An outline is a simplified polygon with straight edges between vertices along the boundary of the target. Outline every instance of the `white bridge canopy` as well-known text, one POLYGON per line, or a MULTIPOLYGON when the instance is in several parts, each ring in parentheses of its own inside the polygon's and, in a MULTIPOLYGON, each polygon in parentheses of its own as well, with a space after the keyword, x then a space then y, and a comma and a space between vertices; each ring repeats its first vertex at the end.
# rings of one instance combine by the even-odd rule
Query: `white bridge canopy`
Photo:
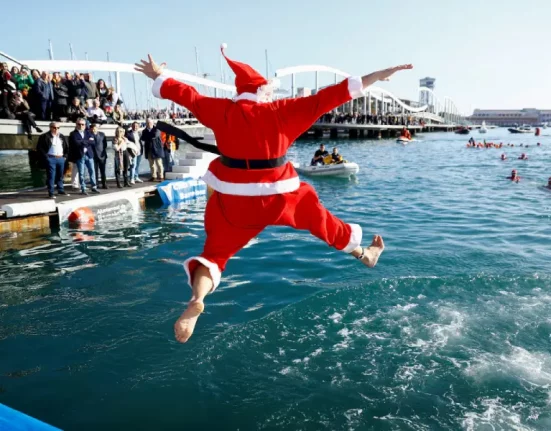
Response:
MULTIPOLYGON (((133 64, 105 61, 57 60, 16 60, 1 51, 0 55, 6 57, 10 66, 19 63, 24 64, 33 69, 52 71, 67 71, 112 72, 117 73, 117 84, 119 84, 118 73, 138 74, 133 64)), ((294 75, 301 73, 316 73, 316 87, 317 85, 317 74, 321 72, 333 74, 335 79, 339 76, 347 79, 351 74, 332 67, 321 65, 299 65, 276 70, 275 74, 277 78, 292 76, 294 85, 294 75)), ((431 108, 427 105, 414 107, 407 104, 388 90, 373 85, 363 90, 364 95, 369 96, 380 101, 391 101, 395 105, 410 113, 418 113, 425 112, 431 108)), ((235 86, 208 79, 191 74, 165 69, 167 75, 179 80, 193 84, 215 89, 215 95, 217 90, 226 91, 235 94, 236 90, 235 86)), ((435 101, 447 111, 457 114, 459 111, 452 100, 446 96, 443 103, 441 103, 432 90, 422 86, 418 91, 430 93, 435 101)))

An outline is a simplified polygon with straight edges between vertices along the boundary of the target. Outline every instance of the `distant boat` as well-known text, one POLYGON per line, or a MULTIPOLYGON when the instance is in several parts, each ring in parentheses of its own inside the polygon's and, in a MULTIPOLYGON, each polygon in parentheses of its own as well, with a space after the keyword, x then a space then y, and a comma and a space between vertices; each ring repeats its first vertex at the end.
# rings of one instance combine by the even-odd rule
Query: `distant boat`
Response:
POLYGON ((323 165, 311 166, 301 166, 300 163, 293 163, 294 166, 298 173, 300 174, 317 177, 324 176, 339 177, 343 177, 347 178, 353 176, 357 174, 359 170, 359 166, 355 163, 349 162, 344 162, 346 163, 323 165))
POLYGON ((486 125, 485 121, 483 121, 480 129, 479 130, 480 133, 486 133, 487 131, 486 125))
POLYGON ((517 134, 518 133, 533 133, 531 126, 527 125, 523 125, 523 126, 511 128, 508 129, 509 132, 517 134))
POLYGON ((470 132, 469 128, 467 127, 462 126, 455 130, 455 133, 460 134, 469 134, 470 132))

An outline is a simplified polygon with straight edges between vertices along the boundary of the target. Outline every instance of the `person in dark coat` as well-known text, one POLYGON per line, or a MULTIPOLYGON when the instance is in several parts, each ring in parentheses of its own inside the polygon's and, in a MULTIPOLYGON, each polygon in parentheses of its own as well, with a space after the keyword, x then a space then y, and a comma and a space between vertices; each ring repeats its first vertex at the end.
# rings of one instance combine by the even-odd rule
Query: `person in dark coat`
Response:
POLYGON ((85 168, 87 168, 89 175, 92 188, 92 193, 100 193, 97 187, 94 165, 94 156, 95 138, 89 131, 85 129, 86 124, 84 119, 77 119, 76 128, 69 136, 69 161, 75 163, 78 169, 78 174, 80 181, 81 194, 87 195, 85 177, 85 168))
POLYGON ((76 123, 79 118, 86 118, 88 112, 83 107, 78 97, 74 97, 70 106, 68 107, 66 112, 68 121, 76 123))
POLYGON ((35 121, 35 116, 30 110, 30 108, 27 102, 22 96, 21 91, 16 91, 13 96, 10 102, 10 111, 22 122, 24 131, 29 136, 27 137, 32 138, 32 128, 35 128, 38 133, 42 133, 42 129, 38 127, 35 121))
POLYGON ((44 71, 41 76, 35 76, 39 73, 34 74, 34 70, 32 75, 37 77, 36 78, 31 91, 31 97, 35 107, 33 110, 37 116, 38 119, 43 121, 48 119, 51 109, 51 103, 53 99, 53 88, 51 87, 51 83, 48 78, 48 74, 44 71))
POLYGON ((43 160, 46 167, 47 175, 47 180, 48 194, 50 198, 55 198, 54 193, 54 181, 57 185, 58 195, 68 195, 64 190, 63 176, 65 169, 66 158, 68 157, 69 147, 66 138, 59 131, 59 126, 57 122, 52 122, 49 127, 50 131, 40 135, 36 148, 43 160))
POLYGON ((153 125, 153 121, 151 118, 147 118, 146 123, 146 127, 142 132, 142 140, 144 143, 144 153, 150 164, 151 173, 151 177, 149 181, 162 181, 164 172, 163 171, 163 162, 164 154, 163 145, 161 139, 161 132, 153 125))
POLYGON ((53 90, 54 94, 53 107, 53 118, 57 121, 67 117, 67 108, 69 95, 69 91, 67 87, 59 75, 54 82, 53 80, 53 90))
POLYGON ((107 151, 107 140, 105 134, 99 131, 99 127, 97 123, 93 123, 90 127, 90 132, 94 137, 95 141, 94 150, 94 162, 95 168, 96 184, 99 184, 99 177, 101 173, 101 181, 103 189, 108 189, 106 181, 106 173, 107 151))

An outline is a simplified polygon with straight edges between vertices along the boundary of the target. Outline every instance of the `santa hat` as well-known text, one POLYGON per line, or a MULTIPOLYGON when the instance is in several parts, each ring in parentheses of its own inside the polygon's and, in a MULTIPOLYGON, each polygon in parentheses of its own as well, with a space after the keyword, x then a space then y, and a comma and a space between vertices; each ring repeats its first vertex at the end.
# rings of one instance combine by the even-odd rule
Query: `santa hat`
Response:
POLYGON ((268 81, 264 77, 251 67, 249 65, 229 59, 225 54, 225 49, 227 48, 227 44, 223 43, 221 46, 221 51, 229 66, 235 74, 235 83, 237 94, 248 93, 256 94, 261 87, 267 85, 268 81))

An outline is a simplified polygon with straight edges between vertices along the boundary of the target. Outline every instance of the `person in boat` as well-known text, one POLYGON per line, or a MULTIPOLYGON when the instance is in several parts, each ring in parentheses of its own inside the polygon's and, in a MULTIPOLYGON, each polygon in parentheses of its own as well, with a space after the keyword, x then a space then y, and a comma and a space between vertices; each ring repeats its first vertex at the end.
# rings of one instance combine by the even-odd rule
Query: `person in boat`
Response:
POLYGON ((324 160, 328 155, 329 157, 329 152, 325 149, 325 145, 321 143, 319 149, 315 152, 314 156, 311 161, 311 165, 314 166, 320 164, 320 165, 324 165, 325 164, 324 160))
POLYGON ((411 134, 407 128, 405 127, 404 127, 401 132, 401 133, 400 137, 406 139, 411 140, 411 134))
POLYGON ((501 159, 502 161, 507 160, 507 157, 505 153, 501 155, 501 159))
POLYGON ((174 326, 176 341, 187 342, 192 335, 198 318, 204 309, 204 298, 218 287, 228 260, 243 248, 268 226, 277 225, 308 231, 334 248, 352 256, 368 267, 374 267, 384 249, 383 238, 375 234, 369 247, 362 247, 362 229, 358 224, 346 223, 335 216, 324 207, 312 186, 300 181, 292 163, 286 160, 286 153, 293 142, 306 131, 324 114, 364 94, 363 90, 378 81, 386 81, 397 72, 414 68, 410 64, 384 69, 361 77, 350 77, 337 84, 326 87, 310 96, 272 101, 274 86, 249 65, 231 60, 225 54, 226 45, 221 45, 222 54, 235 74, 236 96, 233 100, 204 96, 189 85, 168 76, 163 70, 167 63, 157 65, 150 55, 135 66, 137 71, 154 80, 152 90, 154 96, 170 100, 188 109, 198 121, 214 132, 221 156, 211 162, 203 180, 214 190, 207 203, 205 213, 206 239, 202 255, 189 257, 183 264, 192 290, 192 295, 187 307, 174 326))
POLYGON ((524 153, 522 153, 520 157, 517 159, 522 160, 528 160, 528 156, 524 153))
POLYGON ((511 176, 506 178, 510 180, 518 183, 520 180, 520 176, 518 174, 516 169, 513 169, 511 173, 511 176))
POLYGON ((336 147, 334 147, 331 156, 332 160, 331 163, 334 164, 340 164, 345 162, 343 158, 338 152, 338 148, 336 147))
POLYGON ((476 144, 476 143, 473 137, 471 137, 468 142, 469 144, 469 146, 475 146, 476 144))

